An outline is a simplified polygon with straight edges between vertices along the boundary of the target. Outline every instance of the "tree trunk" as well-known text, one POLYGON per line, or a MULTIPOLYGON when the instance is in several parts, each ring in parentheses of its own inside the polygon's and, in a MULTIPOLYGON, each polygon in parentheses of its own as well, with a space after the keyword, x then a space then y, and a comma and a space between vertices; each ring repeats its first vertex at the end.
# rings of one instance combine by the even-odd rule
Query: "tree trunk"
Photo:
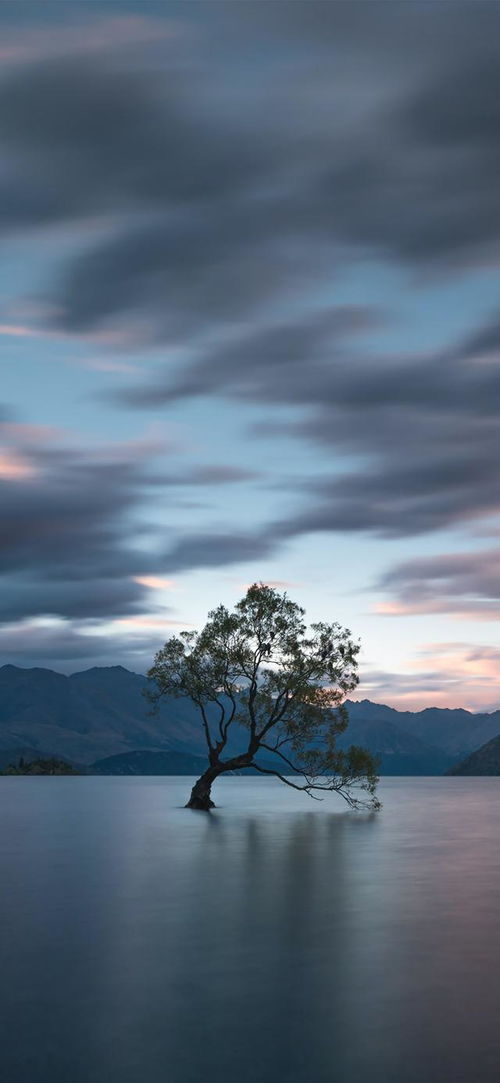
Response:
POLYGON ((185 807, 198 810, 208 811, 216 806, 211 799, 211 786, 221 772, 220 770, 210 766, 205 773, 201 776, 195 784, 191 792, 190 798, 185 807))

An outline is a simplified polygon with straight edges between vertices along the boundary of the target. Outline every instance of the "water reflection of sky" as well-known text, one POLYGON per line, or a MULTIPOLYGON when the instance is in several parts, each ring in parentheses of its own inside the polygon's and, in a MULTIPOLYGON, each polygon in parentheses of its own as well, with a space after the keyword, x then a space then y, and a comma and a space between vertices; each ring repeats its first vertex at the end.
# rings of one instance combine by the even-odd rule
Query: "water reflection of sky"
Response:
POLYGON ((9 838, 1 841, 1 861, 5 876, 0 905, 2 936, 2 1056, 8 1079, 42 1083, 57 1078, 96 1083, 227 1081, 360 1081, 421 1083, 425 1080, 493 1081, 500 1046, 496 1023, 500 926, 498 918, 500 790, 497 780, 428 779, 383 780, 384 811, 378 815, 354 815, 326 801, 319 807, 267 780, 224 780, 216 794, 221 807, 211 816, 182 810, 186 779, 3 780, 0 790, 1 819, 9 822, 9 838))

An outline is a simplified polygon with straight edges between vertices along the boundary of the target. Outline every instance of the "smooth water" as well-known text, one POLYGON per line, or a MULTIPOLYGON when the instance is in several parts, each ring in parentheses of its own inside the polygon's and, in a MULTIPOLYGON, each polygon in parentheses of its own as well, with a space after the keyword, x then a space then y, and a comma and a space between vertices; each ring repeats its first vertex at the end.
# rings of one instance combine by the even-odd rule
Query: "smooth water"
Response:
POLYGON ((270 779, 236 778, 220 780, 214 795, 221 806, 211 815, 182 809, 192 781, 185 778, 10 778, 0 778, 0 985, 0 1062, 3 1083, 334 1083, 497 1083, 500 1073, 500 779, 384 779, 381 789, 385 809, 376 815, 351 813, 335 797, 318 804, 270 779))

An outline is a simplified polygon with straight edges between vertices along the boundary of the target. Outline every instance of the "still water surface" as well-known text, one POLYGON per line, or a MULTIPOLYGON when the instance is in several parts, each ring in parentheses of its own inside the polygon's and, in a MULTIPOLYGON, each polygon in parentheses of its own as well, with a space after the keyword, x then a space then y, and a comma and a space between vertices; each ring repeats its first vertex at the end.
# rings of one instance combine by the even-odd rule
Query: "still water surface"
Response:
POLYGON ((351 813, 333 797, 319 805, 269 779, 226 778, 216 786, 217 812, 208 815, 182 809, 191 784, 187 778, 12 778, 0 779, 0 1054, 3 1083, 403 1083, 497 1083, 500 1073, 500 779, 384 779, 381 789, 385 809, 377 815, 351 813))

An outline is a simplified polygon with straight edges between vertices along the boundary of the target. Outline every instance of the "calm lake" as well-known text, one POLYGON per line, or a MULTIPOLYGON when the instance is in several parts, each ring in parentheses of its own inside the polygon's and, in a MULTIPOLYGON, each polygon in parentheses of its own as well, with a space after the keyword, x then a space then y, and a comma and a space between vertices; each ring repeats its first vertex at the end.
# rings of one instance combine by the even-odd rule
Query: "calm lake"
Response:
POLYGON ((213 796, 220 806, 212 815, 183 810, 192 780, 185 778, 15 778, 0 778, 0 1053, 3 1083, 365 1083, 498 1083, 500 1067, 500 779, 421 778, 385 779, 380 787, 385 809, 377 815, 353 813, 333 797, 318 804, 270 779, 228 777, 218 783, 213 796))

